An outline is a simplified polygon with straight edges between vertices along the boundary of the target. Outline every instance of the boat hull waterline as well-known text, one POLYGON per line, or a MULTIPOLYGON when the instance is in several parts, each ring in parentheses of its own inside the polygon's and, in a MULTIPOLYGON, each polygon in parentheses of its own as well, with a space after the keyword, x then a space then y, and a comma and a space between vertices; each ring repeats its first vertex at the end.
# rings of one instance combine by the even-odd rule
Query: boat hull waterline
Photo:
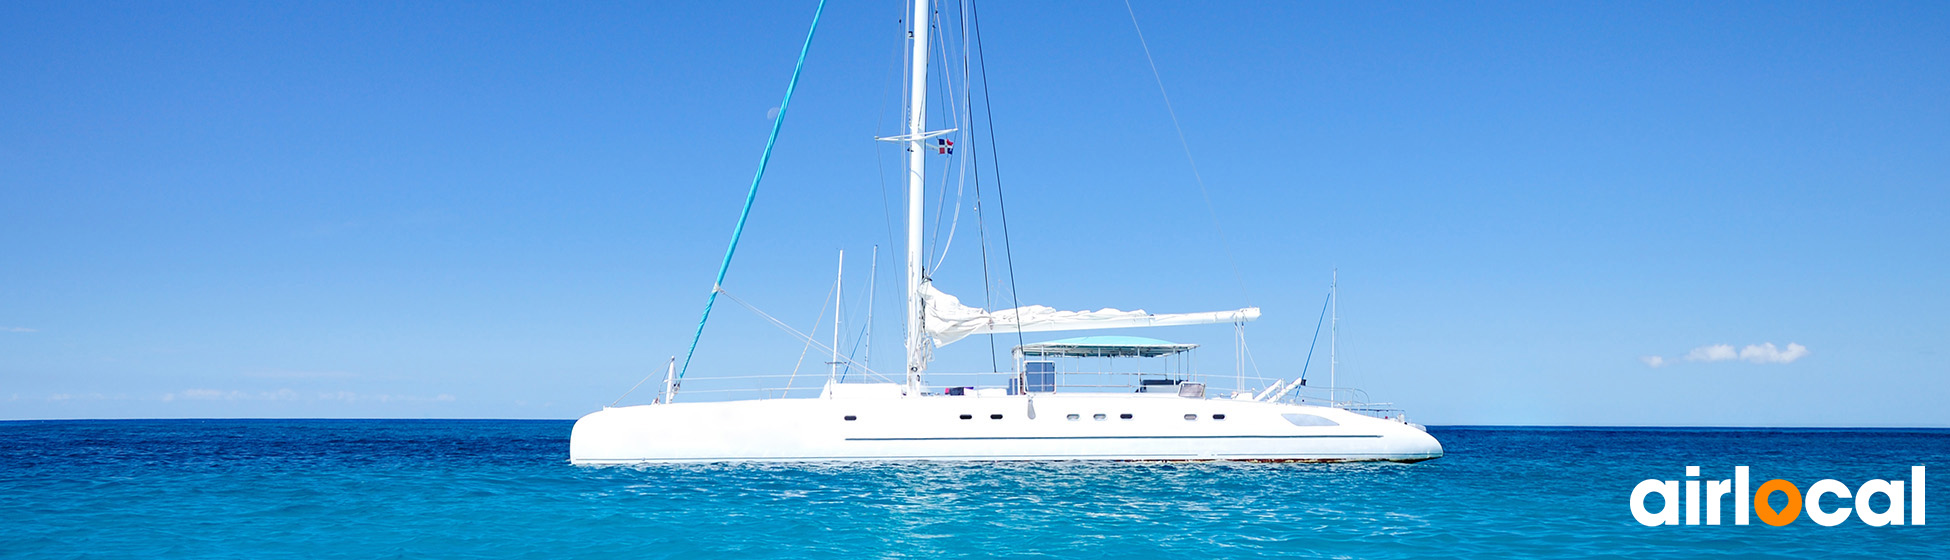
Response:
POLYGON ((579 419, 571 433, 570 462, 581 465, 716 462, 917 461, 1043 461, 1066 460, 1334 462, 1380 461, 1415 462, 1442 457, 1442 445, 1419 427, 1394 418, 1377 418, 1338 408, 1241 400, 1185 398, 1169 395, 1087 394, 1067 395, 953 396, 771 399, 647 405, 607 408, 579 419))

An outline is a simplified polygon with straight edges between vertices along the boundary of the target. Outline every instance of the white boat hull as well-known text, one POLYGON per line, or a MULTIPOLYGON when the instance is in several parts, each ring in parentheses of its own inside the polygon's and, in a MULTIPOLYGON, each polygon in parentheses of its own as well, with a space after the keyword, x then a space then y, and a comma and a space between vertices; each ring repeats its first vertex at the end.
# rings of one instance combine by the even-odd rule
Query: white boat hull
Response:
POLYGON ((1174 395, 1085 393, 1024 396, 874 396, 850 398, 811 398, 663 404, 607 408, 581 418, 571 431, 571 462, 588 465, 674 462, 817 461, 1216 460, 1328 462, 1367 461, 1415 462, 1441 457, 1442 445, 1422 429, 1397 419, 1376 418, 1336 408, 1239 400, 1182 398, 1174 395))

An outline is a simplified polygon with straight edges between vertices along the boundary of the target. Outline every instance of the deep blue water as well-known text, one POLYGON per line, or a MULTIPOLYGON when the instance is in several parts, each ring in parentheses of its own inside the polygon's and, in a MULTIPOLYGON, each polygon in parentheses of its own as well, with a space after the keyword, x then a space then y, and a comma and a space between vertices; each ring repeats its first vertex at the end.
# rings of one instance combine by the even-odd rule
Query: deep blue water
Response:
POLYGON ((1261 557, 1950 557, 1950 495, 1933 483, 1926 526, 1870 527, 1854 519, 1834 528, 1817 525, 1804 516, 1791 525, 1644 527, 1634 521, 1626 501, 1643 478, 1683 480, 1685 465, 1701 465, 1709 478, 1729 477, 1734 464, 1752 466, 1754 483, 1785 477, 1805 490, 1816 479, 1835 478, 1853 487, 1866 479, 1907 479, 1910 464, 1938 467, 1930 482, 1950 477, 1950 431, 1434 428, 1449 456, 1421 464, 1042 463, 1010 464, 730 465, 582 468, 565 463, 570 421, 179 420, 0 422, 0 558, 785 557, 1145 557, 1168 558, 1261 557))

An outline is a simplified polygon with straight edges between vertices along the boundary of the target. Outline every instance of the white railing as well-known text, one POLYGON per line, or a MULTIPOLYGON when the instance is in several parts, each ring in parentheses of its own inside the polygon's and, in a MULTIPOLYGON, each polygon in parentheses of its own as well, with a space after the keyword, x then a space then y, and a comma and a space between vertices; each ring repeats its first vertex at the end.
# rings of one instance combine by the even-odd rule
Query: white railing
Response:
MULTIPOLYGON (((1057 372, 1056 392, 1116 393, 1133 391, 1143 387, 1168 387, 1140 385, 1137 381, 1146 377, 1171 379, 1186 383, 1205 383, 1207 396, 1220 397, 1242 393, 1263 396, 1262 391, 1284 381, 1279 378, 1217 374, 1192 374, 1149 372, 1088 371, 1084 372, 1057 372), (1120 383, 1098 381, 1108 379, 1125 380, 1120 383), (1247 386, 1237 386, 1242 378, 1247 386)), ((677 392, 681 401, 693 402, 748 399, 811 398, 820 395, 827 380, 824 376, 801 374, 714 376, 686 379, 677 392)), ((1387 403, 1372 402, 1365 390, 1349 387, 1324 387, 1304 385, 1289 390, 1279 398, 1280 402, 1338 408, 1380 418, 1402 418, 1402 410, 1387 403)), ((1019 374, 1012 372, 930 372, 924 377, 934 393, 941 393, 951 388, 1008 389, 1019 374)), ((857 372, 846 375, 846 383, 893 383, 882 376, 857 372)))
MULTIPOLYGON (((795 374, 745 375, 694 377, 684 380, 677 391, 679 402, 753 399, 817 397, 827 381, 826 375, 795 374)), ((1139 380, 1147 378, 1163 378, 1206 385, 1206 395, 1223 396, 1241 392, 1256 394, 1280 380, 1272 377, 1247 376, 1243 378, 1235 374, 1195 374, 1129 371, 1086 371, 1082 372, 1057 372, 1055 388, 1058 392, 1104 392, 1134 391, 1141 387, 1139 380), (1237 386, 1240 379, 1246 381, 1246 386, 1237 386)), ((924 377, 932 392, 938 393, 954 387, 968 387, 978 389, 1008 389, 1019 374, 1011 372, 928 372, 924 377)), ((855 372, 846 375, 846 383, 885 383, 894 381, 870 374, 855 372)), ((1302 397, 1308 388, 1302 388, 1282 401, 1305 399, 1310 405, 1326 399, 1302 397)), ((661 396, 651 396, 649 400, 662 400, 661 396)))

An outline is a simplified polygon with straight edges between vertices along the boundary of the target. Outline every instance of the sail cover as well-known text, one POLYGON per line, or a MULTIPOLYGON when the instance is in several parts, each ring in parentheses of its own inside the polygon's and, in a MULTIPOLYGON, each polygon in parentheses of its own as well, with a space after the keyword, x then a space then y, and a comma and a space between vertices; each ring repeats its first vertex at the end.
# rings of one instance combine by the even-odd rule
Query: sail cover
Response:
POLYGON ((1007 332, 1038 332, 1191 325, 1247 322, 1258 318, 1260 311, 1257 307, 1226 311, 1171 314, 1151 314, 1142 310, 1126 311, 1110 308, 1093 311, 1062 311, 1046 306, 1034 305, 996 311, 989 311, 964 305, 955 297, 935 289, 929 281, 920 285, 924 311, 923 328, 937 347, 947 345, 971 335, 1007 332))

